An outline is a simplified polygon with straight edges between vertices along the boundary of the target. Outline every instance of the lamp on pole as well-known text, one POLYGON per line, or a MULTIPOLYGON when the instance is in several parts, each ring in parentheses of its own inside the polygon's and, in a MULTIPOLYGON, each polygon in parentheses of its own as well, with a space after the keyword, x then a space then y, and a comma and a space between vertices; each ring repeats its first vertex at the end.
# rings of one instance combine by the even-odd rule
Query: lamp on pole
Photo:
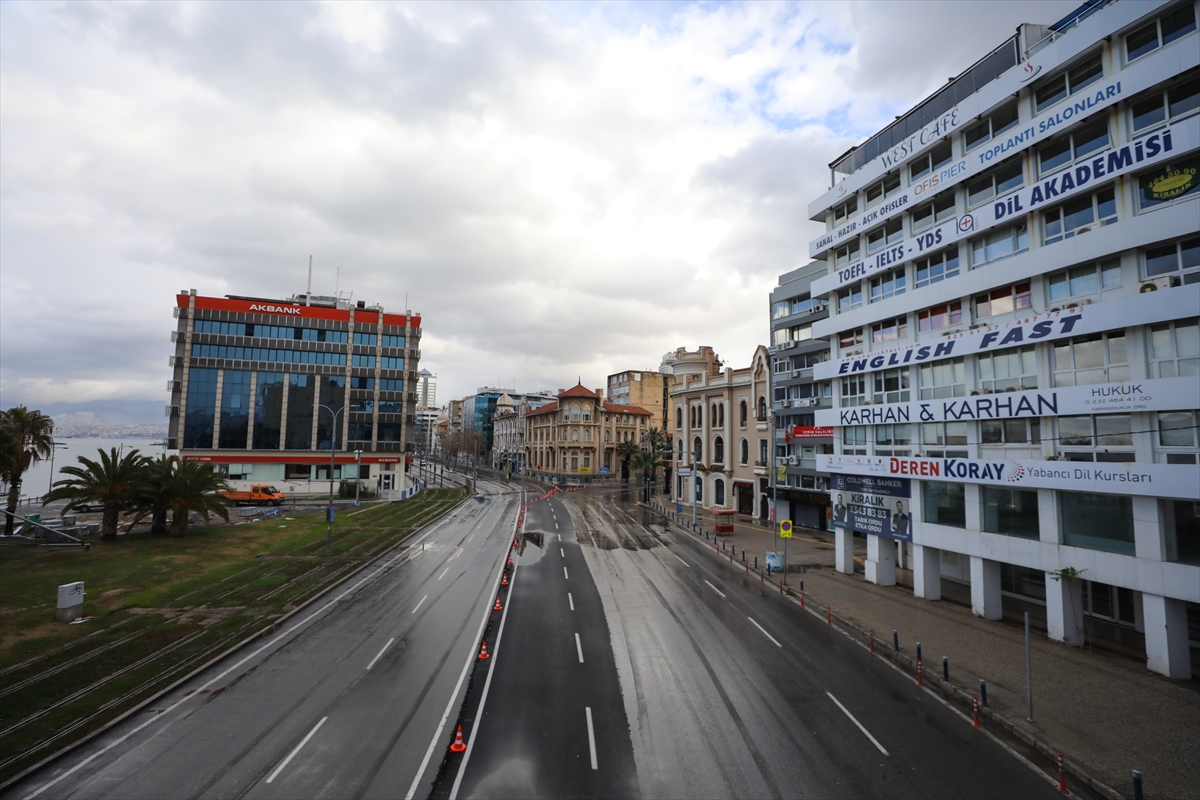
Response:
POLYGON ((59 443, 51 439, 52 443, 50 465, 50 476, 48 488, 48 492, 52 490, 55 475, 54 466, 54 455, 56 450, 60 448, 66 449, 70 446, 64 443, 59 443))
POLYGON ((356 467, 355 482, 355 505, 357 508, 360 504, 359 498, 360 494, 361 460, 362 450, 354 450, 356 467))
POLYGON ((327 554, 331 554, 332 546, 332 528, 334 516, 333 501, 333 489, 337 431, 337 417, 345 408, 344 406, 335 411, 332 407, 324 405, 318 405, 318 409, 328 411, 332 418, 332 425, 330 441, 329 493, 327 513, 327 554))

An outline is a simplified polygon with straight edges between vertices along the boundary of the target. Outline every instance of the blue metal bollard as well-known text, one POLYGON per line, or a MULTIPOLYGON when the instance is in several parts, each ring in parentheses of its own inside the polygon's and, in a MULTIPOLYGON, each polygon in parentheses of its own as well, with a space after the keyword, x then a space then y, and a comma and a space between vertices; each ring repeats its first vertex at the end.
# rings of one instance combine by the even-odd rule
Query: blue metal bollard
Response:
POLYGON ((986 707, 988 706, 987 697, 986 681, 984 679, 980 679, 980 690, 981 700, 982 706, 986 707))
POLYGON ((898 631, 894 629, 893 632, 893 636, 894 650, 899 653, 898 631))
POLYGON ((918 661, 922 660, 922 650, 921 643, 917 641, 916 645, 916 649, 917 657, 918 661))
POLYGON ((755 556, 754 559, 754 569, 756 570, 758 569, 757 560, 757 556, 755 556))
POLYGON ((1141 771, 1134 769, 1132 773, 1135 800, 1143 800, 1142 776, 1141 771))

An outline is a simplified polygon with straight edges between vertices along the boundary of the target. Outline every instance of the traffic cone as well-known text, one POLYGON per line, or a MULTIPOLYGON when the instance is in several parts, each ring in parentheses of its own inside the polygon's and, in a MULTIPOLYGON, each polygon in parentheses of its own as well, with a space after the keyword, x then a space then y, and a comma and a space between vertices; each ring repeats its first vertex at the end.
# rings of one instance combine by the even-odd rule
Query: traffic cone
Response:
POLYGON ((481 650, 478 656, 478 660, 486 660, 491 657, 487 650, 486 640, 483 640, 481 646, 481 650))
POLYGON ((450 751, 456 753, 462 753, 468 748, 462 738, 462 729, 460 724, 457 728, 455 740, 450 746, 450 751))
POLYGON ((502 578, 501 585, 504 586, 510 585, 507 577, 507 573, 505 572, 502 578))
POLYGON ((511 556, 508 557, 507 565, 509 566, 513 566, 513 562, 511 556))
POLYGON ((498 594, 495 604, 493 608, 494 611, 498 611, 502 610, 501 600, 498 594))

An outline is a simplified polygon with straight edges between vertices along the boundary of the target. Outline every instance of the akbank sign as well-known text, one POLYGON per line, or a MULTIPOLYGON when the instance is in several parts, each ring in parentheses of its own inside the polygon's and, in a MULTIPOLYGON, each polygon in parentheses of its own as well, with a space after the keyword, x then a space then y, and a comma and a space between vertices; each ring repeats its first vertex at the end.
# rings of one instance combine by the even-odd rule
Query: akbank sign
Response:
POLYGON ((1095 186, 1144 167, 1164 161, 1200 147, 1200 117, 1194 116, 1172 126, 1159 130, 1120 147, 1083 160, 1003 198, 883 250, 865 259, 837 270, 812 283, 812 296, 823 295, 914 258, 918 258, 962 239, 1090 190, 1095 186))
POLYGON ((1200 467, 1193 465, 1171 465, 1151 463, 1100 463, 1055 461, 909 458, 876 456, 818 455, 817 470, 833 475, 842 474, 905 477, 957 483, 974 483, 1014 488, 1045 489, 1200 500, 1200 467))
POLYGON ((983 326, 926 341, 821 363, 813 366, 815 379, 825 379, 1002 350, 1012 347, 1123 328, 1127 326, 1150 324, 1195 316, 1200 305, 1200 283, 1128 296, 1098 304, 1063 308, 1056 311, 1019 318, 1003 325, 983 326))

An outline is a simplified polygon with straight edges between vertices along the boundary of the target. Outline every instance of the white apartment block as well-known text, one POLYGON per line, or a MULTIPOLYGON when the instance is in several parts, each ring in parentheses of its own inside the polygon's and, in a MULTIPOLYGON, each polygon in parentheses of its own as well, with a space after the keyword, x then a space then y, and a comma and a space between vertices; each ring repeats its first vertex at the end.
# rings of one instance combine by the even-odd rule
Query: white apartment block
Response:
POLYGON ((1128 1, 1087 4, 1054 26, 1029 25, 913 110, 832 165, 831 188, 808 208, 827 231, 810 245, 810 257, 828 264, 828 274, 812 282, 811 296, 828 298, 830 317, 812 324, 812 335, 831 340, 830 360, 815 365, 813 379, 833 381, 833 408, 817 411, 815 425, 835 427, 834 454, 819 456, 817 470, 829 474, 839 571, 853 573, 852 532, 867 535, 867 580, 894 584, 897 565, 911 562, 915 595, 939 600, 945 579, 969 585, 973 611, 1000 620, 1003 607, 1043 608, 1049 637, 1076 646, 1100 629, 1113 639, 1145 649, 1148 669, 1178 679, 1192 676, 1200 622, 1200 324, 1200 37, 1196 2, 1128 1))

